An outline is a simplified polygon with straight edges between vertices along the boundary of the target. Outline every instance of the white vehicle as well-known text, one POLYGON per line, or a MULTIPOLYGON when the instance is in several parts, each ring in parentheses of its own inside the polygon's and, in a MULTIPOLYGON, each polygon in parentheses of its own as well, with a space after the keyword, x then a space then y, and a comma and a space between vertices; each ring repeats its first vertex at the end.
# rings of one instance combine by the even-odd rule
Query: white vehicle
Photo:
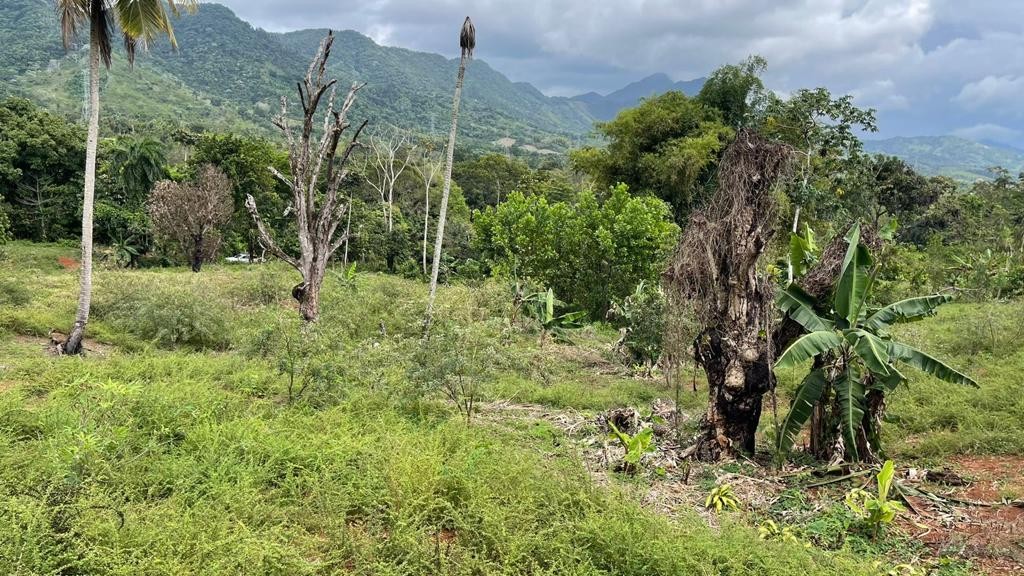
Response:
POLYGON ((261 256, 254 256, 250 261, 250 255, 245 252, 232 256, 226 257, 224 262, 231 263, 241 263, 245 264, 252 263, 260 263, 264 262, 264 258, 261 256))

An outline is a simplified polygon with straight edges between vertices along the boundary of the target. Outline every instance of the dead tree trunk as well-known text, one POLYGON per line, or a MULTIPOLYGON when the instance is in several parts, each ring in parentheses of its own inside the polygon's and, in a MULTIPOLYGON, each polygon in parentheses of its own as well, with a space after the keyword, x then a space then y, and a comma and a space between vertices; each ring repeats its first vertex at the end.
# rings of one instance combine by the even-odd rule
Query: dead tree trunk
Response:
POLYGON ((273 123, 282 131, 288 143, 290 175, 283 174, 271 167, 271 171, 291 189, 300 255, 294 256, 283 251, 273 239, 272 235, 260 216, 252 196, 246 197, 246 207, 256 225, 261 245, 276 257, 292 265, 302 275, 302 280, 291 293, 299 304, 299 312, 306 321, 315 321, 319 314, 320 291, 330 258, 347 239, 348 232, 336 233, 349 208, 348 202, 337 193, 348 174, 347 165, 354 149, 359 146, 358 137, 366 125, 365 121, 356 129, 348 143, 339 150, 343 133, 350 128, 347 115, 362 84, 353 83, 339 110, 335 108, 335 80, 326 80, 327 63, 334 40, 333 32, 322 41, 303 81, 297 85, 303 114, 300 134, 295 134, 288 120, 287 99, 282 98, 282 111, 273 123), (314 122, 324 96, 328 98, 319 141, 314 134, 314 122))
POLYGON ((194 243, 192 257, 191 268, 194 273, 197 273, 201 271, 201 267, 205 256, 203 241, 203 234, 199 233, 193 239, 194 243))
POLYGON ((772 280, 758 271, 757 263, 775 232, 776 215, 774 196, 774 185, 786 175, 790 164, 790 150, 783 145, 770 142, 749 131, 741 131, 722 157, 717 190, 706 208, 692 215, 667 275, 675 302, 692 309, 703 328, 694 343, 695 360, 705 371, 709 385, 709 404, 701 423, 701 430, 689 452, 704 461, 717 460, 725 454, 741 452, 752 453, 755 446, 755 435, 762 408, 763 395, 775 386, 770 366, 775 355, 769 335, 774 317, 774 293, 772 280))

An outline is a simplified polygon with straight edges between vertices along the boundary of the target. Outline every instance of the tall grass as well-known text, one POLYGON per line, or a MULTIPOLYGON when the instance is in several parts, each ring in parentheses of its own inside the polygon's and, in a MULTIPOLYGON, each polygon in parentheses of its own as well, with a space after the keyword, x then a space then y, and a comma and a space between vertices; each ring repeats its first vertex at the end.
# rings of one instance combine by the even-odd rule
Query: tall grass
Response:
MULTIPOLYGON (((715 530, 695 515, 669 520, 643 508, 628 488, 595 485, 569 442, 554 447, 548 438, 482 418, 469 427, 436 392, 415 383, 426 285, 390 276, 360 274, 353 287, 328 279, 323 295, 323 315, 315 329, 324 341, 329 368, 318 374, 326 384, 289 404, 279 342, 283 330, 301 330, 288 290, 297 278, 282 266, 213 266, 198 275, 182 270, 98 271, 93 335, 111 348, 82 358, 51 358, 40 341, 12 335, 43 335, 73 313, 74 271, 49 262, 71 250, 14 243, 0 270, 14 284, 35 287, 28 301, 0 302, 0 574, 730 574, 866 574, 872 571, 848 551, 830 552, 758 541, 754 529, 727 520, 715 530)), ((437 315, 462 330, 458 345, 487 351, 465 356, 481 363, 481 397, 595 410, 623 404, 639 405, 672 392, 612 367, 601 351, 609 349, 617 334, 601 326, 579 332, 575 346, 540 344, 538 336, 508 323, 508 289, 489 281, 478 287, 452 286, 440 291, 437 315)), ((936 318, 907 327, 901 337, 951 355, 982 381, 982 392, 953 388, 916 376, 908 389, 895 394, 888 429, 901 456, 948 454, 953 451, 1009 451, 1024 448, 1024 414, 1014 374, 1024 363, 1021 352, 976 353, 956 348, 957 323, 974 316, 970 307, 954 306, 936 318)), ((688 394, 686 407, 698 412, 704 394, 688 394)))

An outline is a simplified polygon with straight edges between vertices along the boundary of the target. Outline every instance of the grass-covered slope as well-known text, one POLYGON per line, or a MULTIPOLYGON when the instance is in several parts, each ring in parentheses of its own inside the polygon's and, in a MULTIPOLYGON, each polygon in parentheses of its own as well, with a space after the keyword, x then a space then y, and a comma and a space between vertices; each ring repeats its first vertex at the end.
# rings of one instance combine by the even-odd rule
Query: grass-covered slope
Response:
MULTIPOLYGON (((481 418, 468 425, 432 392, 412 383, 425 286, 387 276, 360 275, 354 289, 332 281, 326 286, 322 327, 333 336, 328 359, 336 379, 289 405, 275 350, 266 344, 273 333, 294 328, 286 294, 293 275, 282 267, 212 267, 197 275, 181 270, 97 271, 93 352, 84 358, 55 358, 45 352, 41 335, 66 323, 74 307, 75 281, 71 248, 14 244, 0 271, 0 571, 6 574, 663 574, 868 574, 867 566, 847 552, 808 550, 797 544, 758 542, 756 530, 725 518, 716 529, 692 512, 668 519, 642 507, 626 484, 597 485, 572 447, 553 432, 481 418)), ((537 336, 508 326, 504 286, 445 288, 437 315, 467 331, 474 346, 491 346, 487 365, 498 368, 487 396, 520 394, 519 400, 596 408, 623 403, 641 403, 663 392, 651 383, 593 368, 595 350, 601 351, 615 336, 602 330, 584 332, 580 346, 540 345, 537 336)))
MULTIPOLYGON (((431 352, 449 364, 425 360, 419 336, 425 285, 393 276, 360 274, 352 286, 333 276, 325 287, 322 320, 308 338, 318 338, 317 381, 293 403, 287 401, 289 358, 283 336, 303 337, 287 293, 296 279, 283 265, 211 266, 198 275, 182 269, 126 271, 98 268, 88 357, 57 359, 44 350, 49 329, 64 329, 73 316, 77 278, 74 247, 12 243, 0 265, 0 574, 665 574, 779 575, 874 574, 874 560, 918 558, 924 548, 907 533, 875 544, 854 532, 842 503, 843 487, 815 495, 746 462, 694 469, 692 481, 681 480, 681 470, 630 477, 595 466, 595 437, 549 424, 564 416, 586 422, 596 411, 623 405, 644 406, 675 393, 659 381, 636 378, 610 352, 617 333, 601 326, 581 330, 572 345, 540 340, 536 332, 509 322, 508 288, 496 282, 443 288, 431 352), (426 365, 478 379, 482 399, 470 425, 422 375, 426 365), (745 510, 720 516, 698 516, 705 493, 727 476, 741 483, 745 510), (766 517, 794 525, 813 546, 759 541, 755 526, 766 517), (511 418, 499 406, 517 403, 549 419, 511 418), (665 498, 677 502, 668 516, 660 513, 665 498)), ((1020 304, 955 305, 944 308, 937 317, 903 327, 900 336, 968 370, 982 385, 981 391, 951 386, 914 374, 910 386, 893 395, 886 427, 887 445, 900 466, 940 464, 962 455, 1020 454, 1024 447, 1024 406, 1017 377, 1024 365, 1020 304)), ((695 425, 706 391, 682 392, 687 427, 695 425)), ((795 383, 796 372, 783 375, 781 407, 795 383)), ((764 417, 762 447, 772 438, 770 410, 764 417)), ((965 574, 963 564, 955 561, 935 574, 965 574)))

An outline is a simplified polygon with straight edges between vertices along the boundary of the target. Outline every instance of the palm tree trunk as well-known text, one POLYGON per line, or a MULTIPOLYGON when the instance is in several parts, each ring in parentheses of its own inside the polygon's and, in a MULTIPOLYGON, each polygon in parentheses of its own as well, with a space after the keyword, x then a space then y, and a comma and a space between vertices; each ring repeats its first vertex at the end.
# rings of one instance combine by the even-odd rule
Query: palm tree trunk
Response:
POLYGON ((428 334, 431 325, 439 271, 450 190, 459 107, 467 60, 467 55, 464 50, 460 60, 453 101, 452 121, 449 134, 443 191, 439 211, 431 274, 431 278, 426 315, 424 322, 424 336, 428 334))
POLYGON ((422 249, 422 272, 425 276, 427 272, 427 250, 428 238, 429 216, 429 204, 430 186, 428 183, 425 188, 425 204, 424 225, 422 249))
POLYGON ((97 24, 93 23, 90 43, 89 72, 89 113, 82 213, 82 228, 79 300, 75 323, 63 348, 65 354, 79 354, 82 350, 82 342, 89 317, 91 302, 92 280, 93 218, 93 205, 96 177, 96 168, 99 126, 99 84, 100 52, 96 30, 97 24))

